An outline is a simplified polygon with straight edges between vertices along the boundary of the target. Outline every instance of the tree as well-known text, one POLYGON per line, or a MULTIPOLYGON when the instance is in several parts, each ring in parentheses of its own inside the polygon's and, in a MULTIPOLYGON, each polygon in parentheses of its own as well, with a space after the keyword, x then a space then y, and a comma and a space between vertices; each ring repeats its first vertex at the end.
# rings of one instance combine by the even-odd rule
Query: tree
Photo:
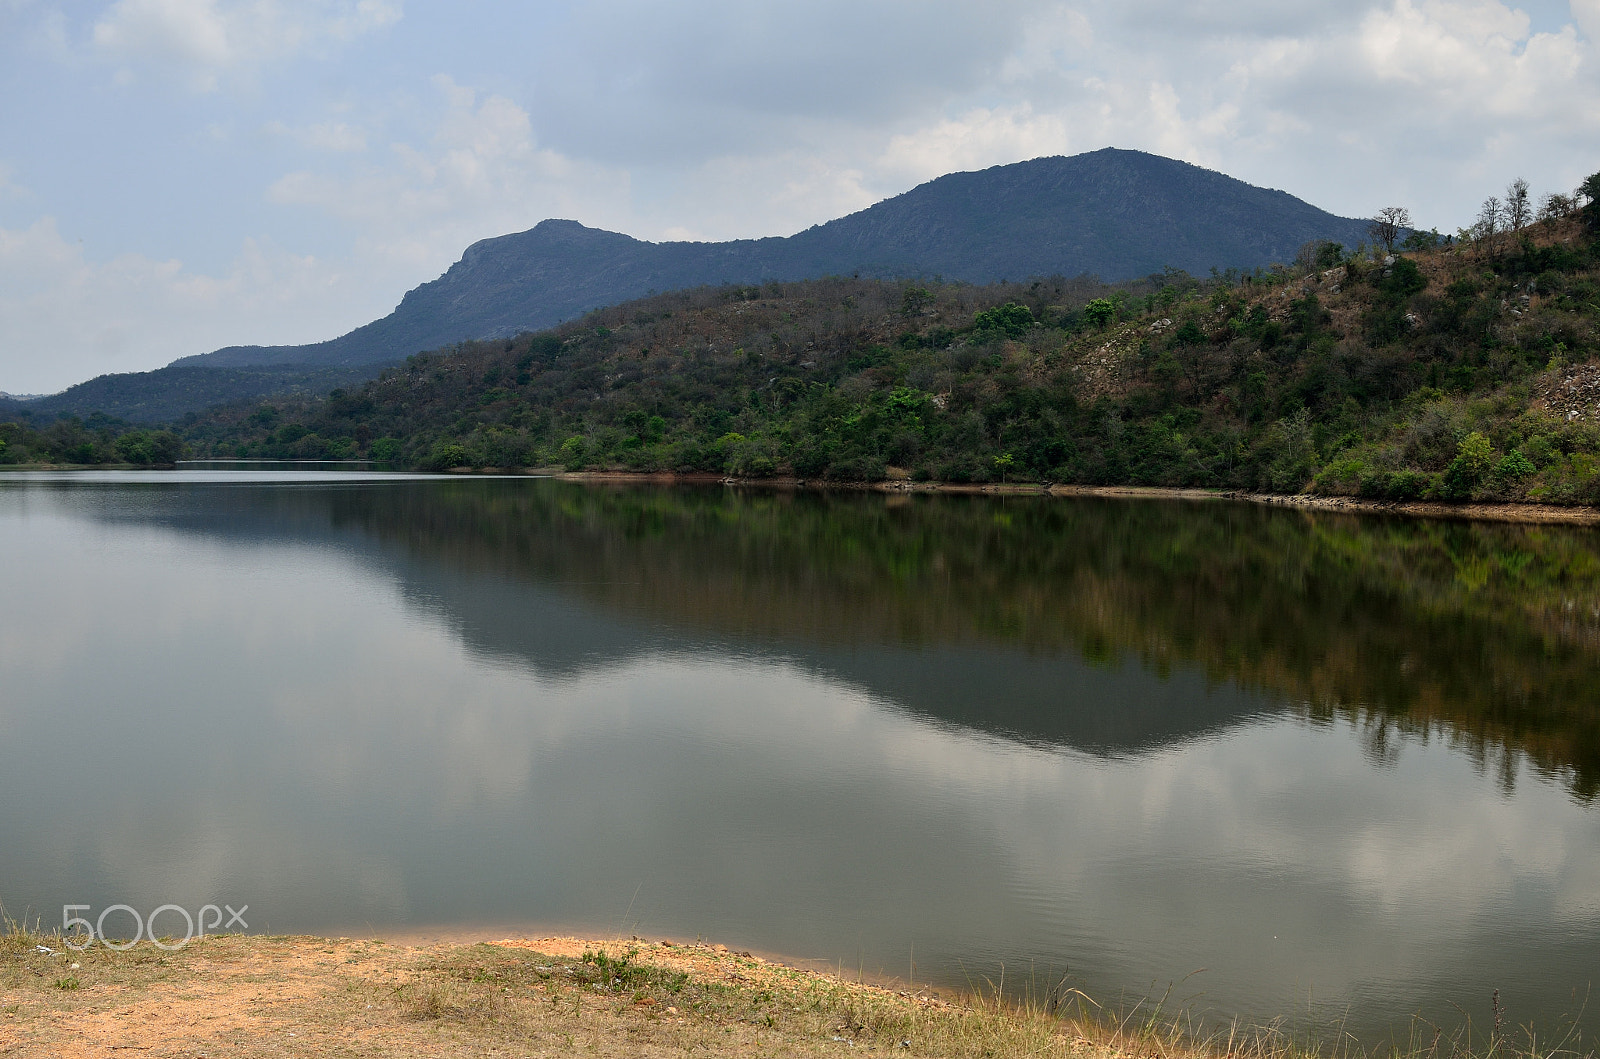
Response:
POLYGON ((1482 205, 1477 221, 1472 230, 1474 238, 1478 240, 1490 240, 1502 230, 1504 218, 1504 208, 1498 197, 1490 196, 1482 205))
POLYGON ((1504 216, 1507 227, 1513 232, 1519 232, 1532 221, 1532 208, 1529 197, 1529 187, 1526 180, 1519 177, 1508 185, 1504 207, 1504 216))
POLYGON ((1016 460, 1014 454, 1010 452, 1006 452, 993 458, 994 466, 1001 472, 1003 484, 1006 480, 1007 475, 1011 469, 1015 466, 1016 460))
POLYGON ((1092 327, 1101 328, 1109 324, 1115 317, 1117 313, 1116 305, 1111 300, 1104 298, 1096 298, 1087 303, 1083 310, 1083 317, 1092 327))
POLYGON ((1445 499, 1462 500, 1469 499, 1474 488, 1483 480, 1495 463, 1495 453, 1488 438, 1480 432, 1475 431, 1470 433, 1459 443, 1457 456, 1448 467, 1443 477, 1440 490, 1445 499))
POLYGON ((398 439, 386 436, 372 442, 369 451, 372 459, 379 462, 394 462, 401 454, 401 444, 398 439))
POLYGON ((1383 244, 1387 252, 1392 253, 1395 243, 1399 238, 1401 232, 1411 228, 1412 222, 1409 212, 1405 207, 1391 206, 1379 210, 1374 216, 1368 226, 1368 233, 1375 241, 1383 244))
POLYGON ((1032 312, 1028 307, 1015 302, 1008 302, 1004 305, 976 313, 974 321, 976 330, 997 332, 1011 338, 1019 338, 1034 326, 1035 320, 1032 312))
POLYGON ((581 470, 586 466, 588 456, 587 445, 583 437, 573 436, 566 439, 560 447, 560 455, 562 463, 567 469, 572 471, 581 470))
POLYGON ((1408 234, 1402 245, 1403 249, 1417 251, 1434 250, 1444 243, 1445 239, 1436 228, 1425 232, 1414 230, 1408 234))
POLYGON ((1325 270, 1337 267, 1342 261, 1344 248, 1341 244, 1327 240, 1311 240, 1302 245, 1296 256, 1296 265, 1305 271, 1325 270))
POLYGON ((900 312, 904 316, 909 318, 922 316, 934 297, 927 288, 912 286, 904 290, 900 312))
POLYGON ((1572 215, 1577 209, 1577 200, 1575 196, 1559 192, 1553 192, 1543 197, 1536 217, 1540 221, 1551 221, 1563 219, 1572 215))
POLYGON ((1582 214, 1589 229, 1593 232, 1600 233, 1600 171, 1585 179, 1578 189, 1578 197, 1586 201, 1582 208, 1582 214))

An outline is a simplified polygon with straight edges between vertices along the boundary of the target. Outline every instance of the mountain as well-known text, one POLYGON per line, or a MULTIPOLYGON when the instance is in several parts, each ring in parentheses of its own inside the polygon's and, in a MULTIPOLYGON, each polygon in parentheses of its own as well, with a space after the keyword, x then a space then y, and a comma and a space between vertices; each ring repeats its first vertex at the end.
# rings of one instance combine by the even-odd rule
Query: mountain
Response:
POLYGON ((1246 269, 1291 259, 1304 243, 1318 238, 1353 246, 1366 240, 1366 222, 1334 216, 1281 191, 1268 190, 1186 163, 1134 151, 1106 149, 1073 157, 1053 157, 941 177, 872 207, 783 239, 651 243, 566 220, 548 220, 527 231, 474 243, 444 275, 409 292, 392 314, 330 341, 302 346, 235 346, 173 362, 185 366, 232 367, 269 364, 352 365, 385 362, 466 339, 494 339, 547 328, 588 311, 660 291, 712 284, 799 280, 833 274, 884 278, 925 277, 980 283, 1037 276, 1095 274, 1108 281, 1139 277, 1171 267, 1203 275, 1213 267, 1246 269))
POLYGON ((1085 277, 983 285, 846 278, 682 290, 612 306, 544 332, 454 346, 446 353, 415 356, 377 382, 334 398, 219 409, 184 429, 196 452, 260 459, 365 455, 431 469, 538 466, 856 481, 895 479, 1191 487, 1277 493, 1312 491, 1385 500, 1600 503, 1600 308, 1600 202, 1580 217, 1558 210, 1523 229, 1448 242, 1417 232, 1411 249, 1327 255, 1254 274, 1201 279, 1172 272, 1110 287, 1085 277))

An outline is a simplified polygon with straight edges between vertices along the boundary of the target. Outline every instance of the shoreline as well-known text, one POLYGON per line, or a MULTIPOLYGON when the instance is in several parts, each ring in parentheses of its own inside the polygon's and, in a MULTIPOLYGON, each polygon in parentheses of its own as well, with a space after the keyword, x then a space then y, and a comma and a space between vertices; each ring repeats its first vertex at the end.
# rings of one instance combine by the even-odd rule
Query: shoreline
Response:
MULTIPOLYGON (((399 944, 374 938, 216 934, 159 950, 148 940, 113 950, 99 944, 70 951, 58 934, 30 933, 9 922, 0 934, 0 1053, 82 1059, 125 1050, 172 1056, 423 1056, 452 1059, 491 1054, 674 1057, 701 1051, 711 1055, 833 1057, 849 1054, 1046 1059, 1439 1059, 1442 1031, 1364 1046, 1347 1036, 1284 1022, 1199 1021, 1149 1000, 1121 1010, 1105 1009, 1063 981, 1009 1000, 982 985, 968 995, 866 980, 737 951, 721 944, 557 936, 399 944)), ((1542 1059, 1580 1052, 1556 1050, 1531 1030, 1472 1038, 1470 1024, 1447 1038, 1452 1059, 1542 1059)))
MULTIPOLYGON (((1278 494, 1188 487, 1098 486, 1028 483, 957 483, 903 479, 858 482, 784 477, 749 478, 706 473, 566 470, 560 467, 480 468, 457 467, 442 473, 458 476, 546 477, 603 484, 716 485, 783 492, 871 492, 906 496, 919 494, 1187 501, 1225 501, 1330 513, 1528 525, 1600 526, 1600 507, 1514 502, 1383 501, 1346 496, 1314 494, 1278 494)), ((115 471, 169 471, 177 465, 61 465, 0 465, 0 471, 30 472, 115 471)))
MULTIPOLYGON (((1414 501, 1382 501, 1351 497, 1315 494, 1274 494, 1178 487, 1043 485, 1036 483, 995 483, 971 484, 893 479, 875 482, 845 482, 784 477, 743 478, 710 474, 681 474, 673 472, 567 471, 557 468, 531 468, 524 472, 574 481, 673 485, 677 484, 720 485, 781 491, 829 491, 876 492, 894 495, 929 494, 1186 501, 1225 501, 1347 514, 1384 515, 1411 518, 1543 525, 1600 526, 1600 507, 1526 503, 1414 501)), ((459 470, 450 473, 481 473, 459 470)))
MULTIPOLYGON (((45 1054, 74 1059, 128 1050, 178 1056, 425 1056, 448 1059, 507 1051, 519 1055, 677 1056, 698 1050, 717 1055, 835 1056, 861 1048, 872 1054, 1131 1059, 1138 1053, 1121 1029, 1102 1031, 1072 1020, 1054 1003, 1048 1012, 987 999, 951 997, 852 980, 840 974, 794 966, 711 943, 553 937, 401 945, 375 939, 213 934, 162 953, 146 940, 116 952, 97 944, 82 951, 67 950, 59 936, 0 932, 0 1054, 45 1054)), ((1171 1036, 1140 1035, 1143 1044, 1161 1040, 1169 1057, 1197 1054, 1179 1043, 1171 1036)))

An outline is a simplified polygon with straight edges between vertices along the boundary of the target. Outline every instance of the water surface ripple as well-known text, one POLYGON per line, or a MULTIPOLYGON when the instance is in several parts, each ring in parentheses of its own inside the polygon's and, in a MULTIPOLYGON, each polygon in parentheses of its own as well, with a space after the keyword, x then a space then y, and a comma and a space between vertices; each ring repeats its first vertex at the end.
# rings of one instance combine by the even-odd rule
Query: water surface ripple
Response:
POLYGON ((1106 1003, 1166 992, 1208 1018, 1340 1019, 1363 1039, 1407 1032, 1410 1016, 1483 1019, 1496 988, 1514 1020, 1551 1029, 1582 1007, 1600 956, 1600 536, 1585 530, 1386 520, 1198 503, 803 494, 581 485, 550 480, 184 473, 0 478, 0 901, 57 923, 61 906, 248 904, 255 931, 383 934, 412 928, 565 929, 710 940, 950 987, 988 978, 1037 989, 1060 977, 1106 1003))

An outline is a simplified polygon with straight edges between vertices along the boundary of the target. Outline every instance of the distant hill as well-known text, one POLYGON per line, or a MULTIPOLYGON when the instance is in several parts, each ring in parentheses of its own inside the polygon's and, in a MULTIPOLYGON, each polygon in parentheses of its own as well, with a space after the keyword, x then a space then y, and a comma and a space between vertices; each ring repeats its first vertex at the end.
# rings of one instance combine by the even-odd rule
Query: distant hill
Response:
POLYGON ((374 363, 349 367, 292 364, 268 366, 215 367, 177 365, 142 373, 107 374, 73 386, 58 394, 23 401, 0 396, 0 415, 9 418, 24 416, 51 418, 64 413, 82 417, 96 412, 137 423, 169 422, 213 405, 257 399, 270 395, 298 394, 321 395, 339 387, 357 385, 377 375, 385 364, 374 363))
POLYGON ((300 346, 235 346, 173 362, 182 366, 231 367, 270 364, 345 366, 392 360, 466 339, 492 339, 550 327, 590 310, 658 292, 710 284, 798 280, 833 274, 887 278, 923 276, 978 283, 1037 276, 1093 274, 1107 280, 1136 278, 1171 267, 1203 275, 1214 267, 1248 269, 1290 259, 1305 242, 1320 238, 1353 246, 1366 240, 1366 222, 1334 216, 1281 191, 1266 190, 1190 164, 1134 151, 1107 149, 1073 157, 1053 157, 942 177, 864 210, 788 237, 711 243, 651 243, 566 220, 546 220, 529 231, 476 242, 442 277, 411 290, 392 314, 330 341, 300 346))

